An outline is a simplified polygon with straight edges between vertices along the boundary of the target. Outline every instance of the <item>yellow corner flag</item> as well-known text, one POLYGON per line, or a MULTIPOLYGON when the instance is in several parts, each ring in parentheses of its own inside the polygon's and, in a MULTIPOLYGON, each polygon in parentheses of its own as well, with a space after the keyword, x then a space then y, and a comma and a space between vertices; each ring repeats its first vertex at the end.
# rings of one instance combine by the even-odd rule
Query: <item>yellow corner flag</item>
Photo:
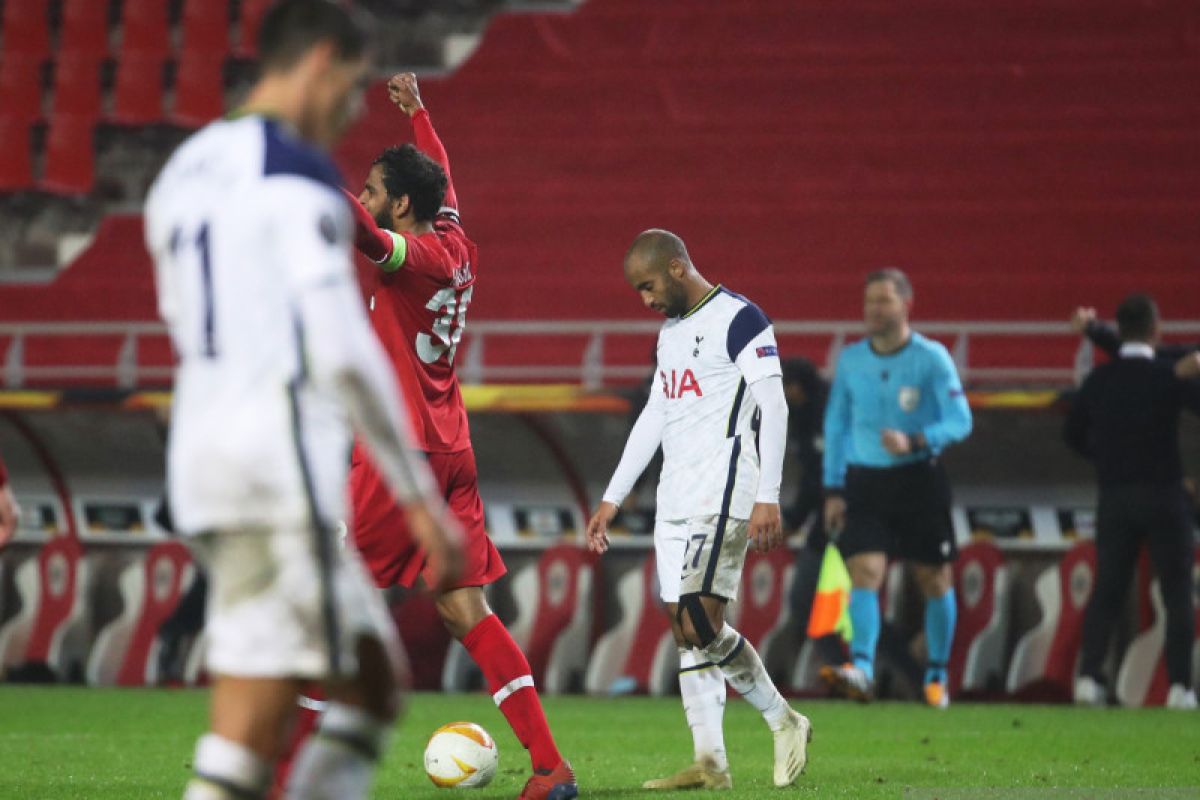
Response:
POLYGON ((852 638, 852 625, 848 609, 851 580, 839 551, 834 544, 828 544, 825 550, 818 578, 817 590, 813 602, 807 632, 808 638, 817 638, 837 632, 847 642, 852 638))

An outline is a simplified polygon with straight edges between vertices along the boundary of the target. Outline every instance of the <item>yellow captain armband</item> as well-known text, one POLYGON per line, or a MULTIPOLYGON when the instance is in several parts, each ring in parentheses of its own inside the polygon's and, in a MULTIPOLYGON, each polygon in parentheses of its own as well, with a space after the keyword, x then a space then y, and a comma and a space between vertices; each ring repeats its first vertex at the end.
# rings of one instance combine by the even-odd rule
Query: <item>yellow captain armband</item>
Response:
POLYGON ((405 261, 407 253, 407 241, 404 236, 392 231, 385 231, 392 240, 393 247, 391 256, 382 262, 378 262, 378 266, 385 272, 393 272, 402 267, 405 261))

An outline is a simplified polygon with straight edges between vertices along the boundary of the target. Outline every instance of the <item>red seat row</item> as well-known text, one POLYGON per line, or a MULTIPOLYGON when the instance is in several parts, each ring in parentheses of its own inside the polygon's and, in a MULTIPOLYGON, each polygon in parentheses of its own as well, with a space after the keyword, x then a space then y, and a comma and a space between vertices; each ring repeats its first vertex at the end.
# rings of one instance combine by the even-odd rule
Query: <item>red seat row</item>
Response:
MULTIPOLYGON (((233 21, 230 16, 230 4, 221 0, 185 0, 182 11, 180 46, 181 51, 221 56, 231 53, 241 58, 254 57, 258 25, 273 0, 243 0, 236 23, 240 32, 236 47, 231 47, 233 21)), ((164 57, 175 51, 169 14, 170 4, 161 0, 122 0, 116 54, 121 58, 130 53, 154 53, 164 57)), ((63 0, 57 53, 104 57, 113 52, 111 41, 114 31, 110 24, 110 3, 105 0, 63 0)), ((52 56, 49 0, 6 0, 0 29, 0 52, 46 58, 52 56)))

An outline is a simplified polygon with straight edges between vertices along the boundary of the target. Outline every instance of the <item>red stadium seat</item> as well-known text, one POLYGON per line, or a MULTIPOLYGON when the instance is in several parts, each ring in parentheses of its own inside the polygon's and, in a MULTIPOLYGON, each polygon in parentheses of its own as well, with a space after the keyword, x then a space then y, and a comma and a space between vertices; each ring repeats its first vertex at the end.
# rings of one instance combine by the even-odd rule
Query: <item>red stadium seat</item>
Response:
POLYGON ((73 653, 68 645, 68 634, 83 622, 87 607, 86 599, 89 580, 89 566, 79 542, 71 536, 56 536, 41 547, 37 555, 21 564, 16 575, 17 591, 21 601, 21 609, 18 615, 0 627, 0 658, 6 667, 24 664, 46 665, 58 679, 66 678, 76 657, 83 654, 73 653))
POLYGON ((257 40, 258 30, 263 17, 275 0, 242 0, 240 15, 240 33, 239 42, 234 53, 240 58, 253 58, 257 53, 257 40))
POLYGON ((31 126, 28 121, 0 116, 0 191, 9 192, 26 190, 32 188, 34 184, 32 163, 31 126))
POLYGON ((199 127, 224 114, 223 58, 205 53, 184 52, 179 61, 176 75, 174 108, 169 116, 171 122, 186 127, 199 127))
POLYGON ((669 620, 659 594, 655 557, 652 551, 645 559, 640 568, 629 570, 619 581, 616 591, 622 621, 598 640, 590 658, 585 683, 585 690, 592 694, 636 692, 663 695, 676 690, 677 653, 669 620))
POLYGON ((62 8, 62 20, 58 51, 61 56, 69 53, 97 57, 107 56, 109 49, 109 28, 108 3, 95 0, 64 0, 62 8))
POLYGON ((40 56, 23 55, 18 53, 6 52, 0 58, 0 113, 7 119, 18 119, 26 121, 36 121, 42 117, 42 70, 44 59, 40 56))
POLYGON ((182 23, 183 33, 181 49, 185 52, 205 53, 216 56, 225 56, 229 51, 229 33, 230 23, 228 3, 221 0, 185 0, 182 23))
POLYGON ((172 51, 169 24, 169 3, 158 0, 123 0, 121 21, 122 35, 120 53, 135 52, 148 52, 166 55, 172 51))
POLYGON ((39 188, 52 193, 68 195, 87 194, 93 189, 95 178, 95 152, 94 133, 96 122, 94 117, 61 115, 53 117, 49 123, 46 145, 45 172, 38 184, 39 188))
POLYGON ((1004 658, 1008 629, 1008 572, 1003 554, 997 546, 989 542, 975 542, 963 548, 954 565, 957 622, 948 666, 950 695, 956 698, 1001 687, 1004 677, 1004 658))
POLYGON ((1065 554, 1057 567, 1048 567, 1036 580, 1034 589, 1043 615, 1038 625, 1020 638, 1011 657, 1007 680, 1007 692, 1023 699, 1045 701, 1070 699, 1073 695, 1076 662, 1081 644, 1083 616, 1095 582, 1096 566, 1095 542, 1088 540, 1075 545, 1065 554))
POLYGON ((44 58, 50 54, 50 36, 48 14, 48 0, 7 0, 3 4, 2 32, 0 30, 0 54, 7 56, 19 54, 44 58))
POLYGON ((54 90, 52 112, 55 117, 66 115, 78 117, 98 117, 101 110, 100 58, 94 55, 85 53, 64 52, 54 60, 54 90))
POLYGON ((164 117, 164 72, 165 56, 154 52, 123 52, 118 60, 111 121, 124 125, 145 125, 162 121, 164 117))

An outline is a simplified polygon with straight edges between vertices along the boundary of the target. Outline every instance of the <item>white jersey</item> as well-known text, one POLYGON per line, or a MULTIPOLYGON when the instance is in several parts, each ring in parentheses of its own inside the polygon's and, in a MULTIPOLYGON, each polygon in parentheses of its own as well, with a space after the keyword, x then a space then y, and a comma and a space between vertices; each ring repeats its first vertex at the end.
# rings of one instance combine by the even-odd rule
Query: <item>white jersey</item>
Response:
MULTIPOLYGON (((174 516, 182 533, 264 526, 273 528, 331 522, 345 516, 345 487, 351 438, 347 415, 332 388, 310 374, 308 354, 319 334, 306 319, 305 303, 325 302, 333 290, 353 286, 350 213, 338 188, 337 173, 327 155, 296 138, 283 124, 254 115, 212 123, 188 139, 169 160, 148 195, 145 214, 146 240, 155 263, 159 307, 178 355, 168 454, 168 490, 174 516)), ((360 298, 352 307, 344 324, 352 329, 368 325, 360 298)))
POLYGON ((662 442, 663 464, 657 492, 657 519, 680 520, 706 515, 717 515, 748 519, 756 499, 759 480, 759 461, 756 417, 758 407, 747 386, 765 378, 782 374, 773 328, 764 313, 748 299, 717 286, 685 316, 668 320, 660 331, 657 347, 657 376, 647 405, 663 414, 662 442))

